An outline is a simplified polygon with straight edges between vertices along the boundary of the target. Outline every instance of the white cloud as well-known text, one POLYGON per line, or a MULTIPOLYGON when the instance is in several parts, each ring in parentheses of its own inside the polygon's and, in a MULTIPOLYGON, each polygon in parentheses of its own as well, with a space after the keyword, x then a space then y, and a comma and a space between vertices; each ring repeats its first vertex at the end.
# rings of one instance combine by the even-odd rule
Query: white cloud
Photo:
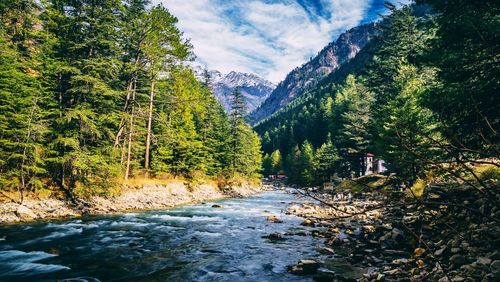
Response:
POLYGON ((319 0, 329 17, 308 14, 306 10, 296 2, 292 0, 283 0, 279 3, 272 3, 256 0, 219 1, 215 0, 154 0, 155 4, 161 2, 179 19, 179 28, 185 32, 186 37, 190 38, 199 62, 205 65, 210 69, 215 69, 223 72, 236 71, 255 73, 274 82, 280 82, 290 70, 302 64, 319 51, 330 42, 341 32, 357 25, 362 21, 370 6, 371 0, 319 0))

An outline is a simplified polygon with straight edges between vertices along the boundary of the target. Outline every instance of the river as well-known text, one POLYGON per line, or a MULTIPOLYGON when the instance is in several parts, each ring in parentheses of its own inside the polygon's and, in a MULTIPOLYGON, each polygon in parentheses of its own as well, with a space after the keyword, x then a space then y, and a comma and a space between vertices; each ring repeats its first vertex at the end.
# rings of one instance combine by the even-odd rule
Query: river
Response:
POLYGON ((300 259, 318 257, 315 247, 323 244, 321 240, 308 236, 286 236, 286 240, 274 242, 262 237, 275 232, 281 233, 303 231, 310 229, 300 225, 301 219, 283 214, 286 207, 297 199, 294 195, 280 191, 269 191, 251 197, 217 202, 223 208, 212 208, 213 202, 186 206, 174 209, 127 213, 105 216, 93 216, 61 221, 49 221, 14 225, 0 226, 0 281, 49 281, 69 279, 73 281, 312 281, 311 277, 288 274, 286 266, 295 263, 300 259), (267 215, 279 215, 284 223, 271 223, 266 221, 267 215))

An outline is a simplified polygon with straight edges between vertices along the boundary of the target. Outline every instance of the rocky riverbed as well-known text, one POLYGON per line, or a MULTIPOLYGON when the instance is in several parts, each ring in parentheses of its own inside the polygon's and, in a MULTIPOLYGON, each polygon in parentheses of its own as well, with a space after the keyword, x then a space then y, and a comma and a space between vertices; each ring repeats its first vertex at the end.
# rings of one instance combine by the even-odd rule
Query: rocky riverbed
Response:
POLYGON ((237 186, 231 188, 224 191, 220 190, 216 185, 205 184, 192 187, 180 182, 174 182, 169 184, 155 185, 149 185, 138 187, 124 187, 122 192, 118 195, 114 196, 95 196, 89 197, 82 201, 80 205, 75 205, 67 201, 54 198, 26 198, 21 205, 13 201, 0 202, 0 223, 17 222, 23 222, 43 219, 76 217, 86 214, 107 214, 122 211, 159 209, 168 208, 193 203, 221 199, 231 197, 242 197, 252 195, 266 189, 265 187, 245 185, 237 186))
POLYGON ((351 202, 345 201, 335 201, 330 194, 313 193, 309 194, 323 203, 312 201, 290 206, 287 212, 304 218, 303 225, 318 227, 309 235, 325 238, 325 246, 317 250, 326 256, 318 261, 303 260, 289 267, 289 272, 297 274, 313 274, 316 281, 489 281, 500 281, 500 228, 499 224, 500 214, 498 203, 499 187, 492 187, 489 192, 490 198, 485 197, 475 189, 463 187, 436 186, 429 189, 423 197, 416 200, 403 192, 384 193, 376 192, 355 194, 351 202))

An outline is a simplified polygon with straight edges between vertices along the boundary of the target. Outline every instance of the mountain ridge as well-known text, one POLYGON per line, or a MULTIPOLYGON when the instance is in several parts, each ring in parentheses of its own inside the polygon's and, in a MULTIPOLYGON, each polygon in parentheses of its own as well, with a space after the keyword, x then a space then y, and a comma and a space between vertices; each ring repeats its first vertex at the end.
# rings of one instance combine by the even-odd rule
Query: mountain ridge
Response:
MULTIPOLYGON (((257 108, 271 93, 276 88, 276 84, 273 83, 252 73, 247 73, 232 71, 226 74, 216 70, 208 71, 209 83, 214 96, 227 112, 229 112, 231 108, 231 95, 238 87, 245 98, 248 112, 250 112, 257 108)), ((199 77, 203 76, 204 71, 198 70, 197 72, 199 77)))
POLYGON ((283 81, 278 84, 278 85, 264 102, 257 108, 249 114, 248 118, 251 124, 255 124, 271 115, 305 93, 309 89, 313 88, 324 78, 340 67, 340 66, 356 56, 359 51, 370 41, 371 37, 375 32, 375 23, 369 23, 352 28, 343 33, 335 40, 331 42, 320 51, 317 56, 301 66, 296 68, 289 73, 283 81))

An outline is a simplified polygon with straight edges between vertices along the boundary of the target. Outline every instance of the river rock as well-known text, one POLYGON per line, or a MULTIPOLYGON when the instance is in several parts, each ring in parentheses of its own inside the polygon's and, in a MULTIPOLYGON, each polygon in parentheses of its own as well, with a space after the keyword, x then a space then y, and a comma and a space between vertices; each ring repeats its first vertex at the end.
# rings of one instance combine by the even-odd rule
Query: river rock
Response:
POLYGON ((316 249, 318 250, 317 251, 322 254, 328 255, 333 254, 335 253, 333 249, 326 247, 320 247, 316 249))
POLYGON ((482 257, 478 257, 477 259, 477 263, 480 264, 485 265, 489 265, 493 262, 492 261, 490 258, 482 257))
POLYGON ((310 219, 306 219, 300 224, 303 226, 310 226, 314 227, 315 225, 314 221, 310 219))
POLYGON ((276 223, 283 223, 283 222, 279 217, 275 215, 270 215, 272 216, 269 216, 265 219, 269 222, 276 223))
POLYGON ((300 210, 302 209, 298 206, 296 205, 292 205, 294 206, 290 206, 288 209, 288 211, 294 213, 299 211, 300 210))
POLYGON ((264 236, 261 237, 264 238, 271 240, 269 241, 280 241, 285 240, 285 239, 282 234, 278 233, 271 233, 271 234, 264 236))
POLYGON ((404 257, 409 255, 409 253, 405 251, 401 250, 385 249, 381 251, 383 252, 382 253, 386 255, 393 256, 399 256, 404 257))
POLYGON ((392 239, 396 241, 400 241, 404 239, 404 235, 402 231, 396 228, 395 228, 391 231, 391 235, 392 239))
POLYGON ((319 263, 313 260, 305 259, 299 261, 296 265, 292 265, 288 266, 288 271, 293 274, 298 275, 303 275, 314 274, 318 270, 320 266, 319 263))
POLYGON ((44 251, 50 254, 56 255, 60 255, 59 249, 58 251, 56 248, 49 248, 44 251))
POLYGON ((18 207, 15 213, 21 220, 29 220, 37 218, 37 215, 30 209, 25 206, 22 206, 22 205, 18 207))
POLYGON ((437 249, 434 253, 434 256, 438 257, 442 255, 443 255, 444 251, 445 253, 446 247, 445 247, 443 248, 442 248, 438 250, 437 249))
POLYGON ((458 254, 456 254, 451 257, 450 256, 449 262, 454 265, 459 266, 460 266, 466 263, 467 262, 466 258, 462 255, 458 254))
POLYGON ((371 225, 367 225, 363 226, 363 229, 365 233, 373 233, 375 231, 375 227, 371 225))
POLYGON ((492 262, 490 266, 491 269, 493 274, 494 274, 495 278, 500 278, 500 260, 496 260, 492 262))
POLYGON ((223 206, 218 204, 214 204, 210 207, 215 208, 223 208, 223 206))
POLYGON ((415 257, 419 257, 423 254, 424 254, 426 250, 422 248, 416 248, 414 251, 414 255, 415 257))

